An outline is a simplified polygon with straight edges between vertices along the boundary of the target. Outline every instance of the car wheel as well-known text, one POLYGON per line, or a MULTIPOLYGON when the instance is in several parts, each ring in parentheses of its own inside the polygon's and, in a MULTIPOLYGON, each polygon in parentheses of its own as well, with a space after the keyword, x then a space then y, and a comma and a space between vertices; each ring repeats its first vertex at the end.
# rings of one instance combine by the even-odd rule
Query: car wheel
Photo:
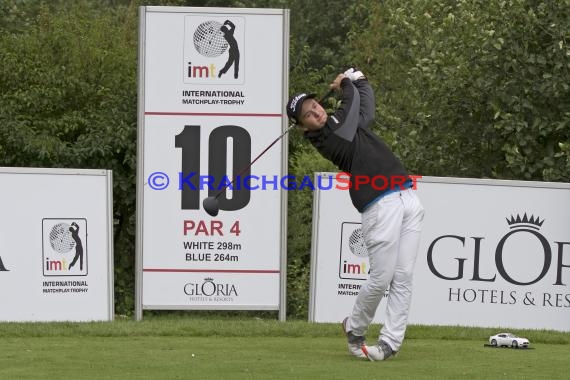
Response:
POLYGON ((518 348, 518 342, 514 340, 513 339, 511 347, 514 348, 518 348))
POLYGON ((493 340, 492 338, 491 345, 496 347, 497 346, 497 342, 494 338, 493 340))

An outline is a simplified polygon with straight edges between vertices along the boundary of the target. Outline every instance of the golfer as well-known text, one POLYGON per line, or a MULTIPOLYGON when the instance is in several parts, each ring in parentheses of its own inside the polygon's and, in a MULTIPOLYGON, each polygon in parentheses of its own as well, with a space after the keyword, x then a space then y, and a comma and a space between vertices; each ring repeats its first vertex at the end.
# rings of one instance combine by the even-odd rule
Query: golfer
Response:
POLYGON ((76 263, 79 258, 80 262, 80 270, 83 270, 83 248, 81 240, 78 233, 80 228, 77 223, 73 222, 69 228, 70 233, 71 232, 73 240, 75 241, 75 248, 76 252, 74 258, 68 268, 71 269, 76 263))
POLYGON ((368 251, 370 272, 369 278, 361 288, 350 315, 344 319, 342 325, 348 340, 348 350, 352 355, 374 361, 385 360, 399 351, 404 339, 412 296, 412 277, 418 249, 424 210, 412 186, 412 181, 395 181, 389 187, 374 183, 373 178, 410 178, 402 164, 385 143, 370 130, 374 118, 375 108, 374 93, 367 79, 362 72, 352 68, 337 76, 330 87, 340 93, 340 105, 334 114, 328 115, 325 110, 315 99, 315 94, 300 93, 291 97, 287 105, 287 116, 304 131, 304 137, 325 157, 351 176, 350 198, 355 208, 361 213, 363 237, 368 251), (388 288, 389 292, 387 297, 386 318, 377 342, 373 345, 366 345, 365 335, 373 319, 378 306, 388 288))
POLYGON ((219 72, 218 76, 219 78, 229 70, 232 65, 234 65, 234 78, 237 79, 239 72, 239 67, 240 53, 239 49, 238 44, 234 36, 235 28, 235 24, 230 21, 231 20, 226 20, 220 29, 224 36, 224 38, 227 42, 229 46, 227 63, 224 66, 219 72))

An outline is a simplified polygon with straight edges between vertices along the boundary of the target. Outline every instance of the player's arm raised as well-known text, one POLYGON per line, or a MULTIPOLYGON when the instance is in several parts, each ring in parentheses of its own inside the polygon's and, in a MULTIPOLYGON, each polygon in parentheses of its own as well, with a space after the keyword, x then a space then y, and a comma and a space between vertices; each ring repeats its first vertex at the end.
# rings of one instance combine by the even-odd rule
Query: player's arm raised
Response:
POLYGON ((356 133, 359 122, 359 118, 360 96, 356 88, 348 77, 344 74, 339 74, 331 84, 330 87, 340 92, 340 106, 330 118, 334 123, 329 124, 335 133, 346 140, 352 141, 356 133))

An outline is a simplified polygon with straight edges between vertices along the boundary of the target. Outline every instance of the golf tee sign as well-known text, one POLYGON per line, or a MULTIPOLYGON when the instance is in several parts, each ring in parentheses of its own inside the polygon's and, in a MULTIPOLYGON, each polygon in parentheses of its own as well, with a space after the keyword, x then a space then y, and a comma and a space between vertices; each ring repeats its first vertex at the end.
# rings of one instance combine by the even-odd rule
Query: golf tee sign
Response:
POLYGON ((141 319, 143 309, 174 309, 279 310, 284 319, 285 218, 286 194, 282 187, 255 190, 248 186, 230 185, 236 176, 263 178, 281 177, 287 170, 287 139, 277 144, 256 164, 243 172, 252 159, 287 128, 287 122, 282 110, 288 86, 288 10, 269 9, 166 7, 140 7, 137 205, 137 281, 136 318, 141 319), (201 204, 208 197, 217 197, 220 213, 211 217, 201 204))

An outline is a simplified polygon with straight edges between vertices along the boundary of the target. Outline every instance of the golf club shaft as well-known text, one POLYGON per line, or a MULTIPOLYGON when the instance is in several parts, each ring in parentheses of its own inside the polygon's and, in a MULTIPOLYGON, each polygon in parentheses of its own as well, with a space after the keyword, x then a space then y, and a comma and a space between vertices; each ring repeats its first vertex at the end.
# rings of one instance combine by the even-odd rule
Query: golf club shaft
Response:
MULTIPOLYGON (((231 186, 235 181, 238 178, 243 174, 264 154, 274 145, 281 139, 292 129, 295 127, 295 124, 292 124, 278 137, 268 146, 256 157, 245 167, 232 179, 232 181, 216 194, 215 199, 217 199, 223 192, 226 188, 231 186)), ((320 104, 335 92, 333 89, 330 89, 319 101, 320 104)))
POLYGON ((224 186, 224 187, 221 191, 216 194, 215 198, 217 199, 223 192, 226 188, 232 186, 235 181, 238 178, 243 174, 264 154, 276 143, 296 125, 291 125, 287 129, 266 148, 252 161, 237 174, 228 185, 224 186))

